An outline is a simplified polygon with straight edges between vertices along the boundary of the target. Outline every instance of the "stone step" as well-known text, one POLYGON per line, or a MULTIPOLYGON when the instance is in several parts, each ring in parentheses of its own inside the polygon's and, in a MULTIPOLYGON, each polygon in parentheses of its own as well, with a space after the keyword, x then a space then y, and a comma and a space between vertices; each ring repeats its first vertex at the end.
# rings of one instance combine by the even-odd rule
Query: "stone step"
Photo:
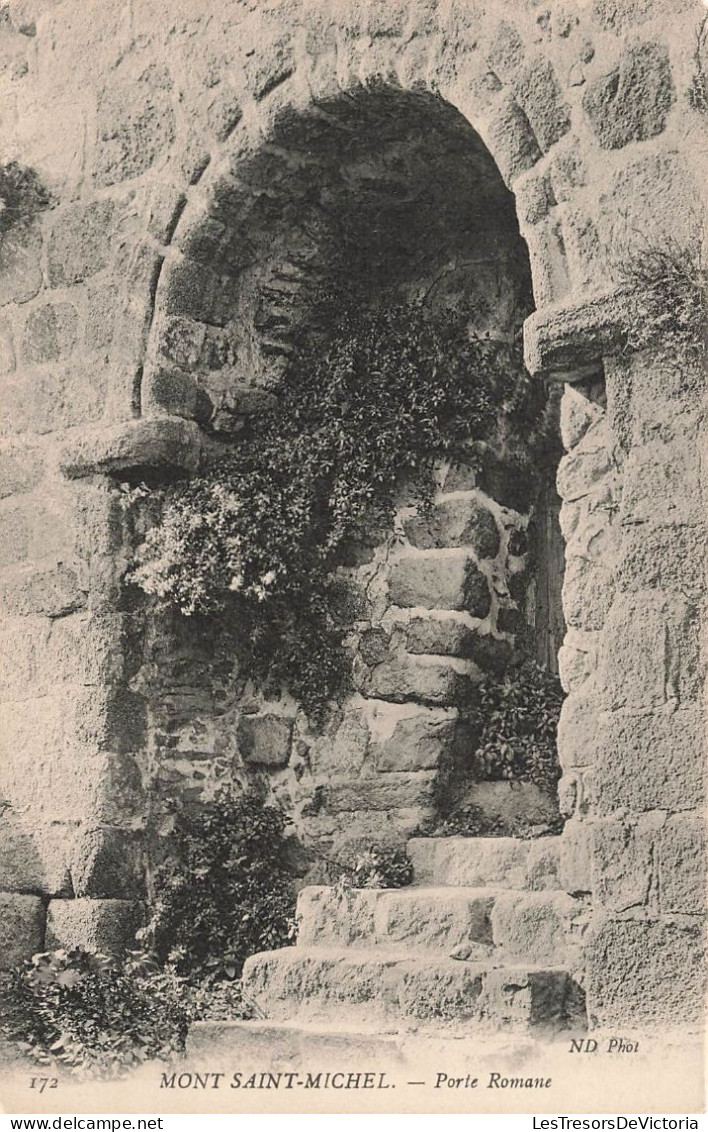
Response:
POLYGON ((441 952, 449 957, 452 950, 464 946, 470 946, 480 959, 491 953, 493 943, 490 918, 495 896, 487 890, 407 887, 396 889, 352 889, 342 892, 331 887, 311 886, 301 890, 298 900, 298 946, 331 948, 352 946, 357 948, 384 947, 416 952, 426 951, 441 952))
MULTIPOLYGON (((432 1070, 434 1082, 438 1070, 469 1072, 471 1055, 476 1069, 507 1069, 516 1075, 521 1064, 526 1069, 531 1059, 539 1059, 539 1070, 524 1075, 541 1076, 554 1043, 545 1034, 484 1033, 480 1042, 470 1048, 469 1035, 431 1032, 419 1036, 406 1030, 386 1033, 362 1026, 350 1028, 341 1023, 330 1026, 254 1020, 250 1021, 207 1021, 192 1023, 187 1036, 184 1066, 228 1072, 230 1080, 233 1071, 282 1074, 312 1075, 316 1082, 317 1074, 342 1070, 362 1074, 373 1074, 376 1083, 381 1072, 400 1078, 400 1069, 415 1066, 418 1077, 428 1079, 432 1070)), ((557 1037, 564 1058, 567 1050, 568 1031, 557 1037)), ((287 1082, 281 1081, 278 1088, 287 1087, 287 1082)))
POLYGON ((301 891, 298 901, 298 946, 312 950, 354 947, 360 950, 382 948, 420 956, 423 952, 474 961, 490 958, 495 947, 503 949, 504 955, 524 962, 550 964, 575 963, 587 920, 586 905, 563 892, 528 892, 497 889, 437 888, 365 889, 342 891, 322 886, 310 886, 301 891))
POLYGON ((505 967, 440 958, 430 954, 417 958, 398 952, 293 948, 257 954, 246 961, 243 973, 243 994, 268 1021, 323 1024, 345 1019, 350 1027, 361 1025, 383 1031, 400 1029, 467 1032, 510 1030, 515 1032, 554 1031, 581 1024, 584 1007, 580 990, 563 968, 519 965, 505 967))
POLYGON ((538 891, 559 889, 560 849, 560 837, 552 837, 527 840, 508 838, 449 837, 445 838, 414 838, 407 843, 407 851, 413 865, 415 883, 419 885, 483 888, 487 887, 538 891))

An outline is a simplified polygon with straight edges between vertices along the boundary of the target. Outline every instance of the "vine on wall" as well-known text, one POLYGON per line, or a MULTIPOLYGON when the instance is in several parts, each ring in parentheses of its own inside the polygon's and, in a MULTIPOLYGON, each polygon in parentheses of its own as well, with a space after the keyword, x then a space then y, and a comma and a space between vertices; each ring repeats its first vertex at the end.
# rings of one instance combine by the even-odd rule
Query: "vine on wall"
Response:
POLYGON ((329 578, 344 542, 390 519, 397 482, 405 471, 420 474, 422 482, 440 455, 470 459, 469 441, 494 438, 502 418, 507 432, 522 423, 526 436, 541 425, 543 393, 527 376, 518 348, 472 336, 449 316, 433 315, 418 303, 375 311, 345 313, 324 346, 303 346, 272 388, 275 406, 264 412, 217 463, 198 476, 165 490, 161 518, 140 548, 132 579, 162 604, 176 606, 184 615, 217 615, 228 607, 237 608, 252 649, 251 674, 288 688, 314 720, 347 686, 348 666, 329 578))

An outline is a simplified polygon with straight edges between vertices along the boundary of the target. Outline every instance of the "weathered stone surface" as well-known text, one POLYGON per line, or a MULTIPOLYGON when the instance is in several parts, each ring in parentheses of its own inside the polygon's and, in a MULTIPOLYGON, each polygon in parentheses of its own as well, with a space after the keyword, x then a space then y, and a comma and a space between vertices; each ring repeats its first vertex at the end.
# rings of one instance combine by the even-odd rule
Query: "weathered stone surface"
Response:
POLYGON ((14 342, 14 338, 11 326, 5 319, 0 319, 0 375, 5 375, 14 371, 16 363, 16 356, 14 342))
POLYGON ((43 364, 58 360, 71 354, 77 342, 78 330, 78 315, 76 309, 70 302, 44 304, 32 311, 25 326, 23 348, 24 360, 30 364, 43 364))
POLYGON ((414 617, 406 625, 405 632, 406 648, 408 652, 415 654, 447 655, 461 657, 471 657, 473 650, 473 639, 476 635, 474 629, 463 621, 449 618, 426 618, 414 617))
POLYGON ((126 77, 121 67, 99 97, 97 118, 98 126, 94 176, 97 184, 107 186, 138 176, 148 170, 173 141, 175 133, 175 116, 170 92, 171 84, 166 70, 153 66, 148 68, 139 76, 126 77))
POLYGON ((505 955, 534 963, 559 965, 578 962, 583 932, 588 915, 585 905, 563 892, 514 893, 510 892, 496 896, 490 915, 494 945, 503 949, 505 955))
POLYGON ((31 565, 16 567, 4 574, 0 588, 0 606, 5 616, 45 615, 49 617, 60 617, 83 608, 88 600, 86 583, 78 570, 62 563, 53 563, 42 568, 37 568, 31 565))
POLYGON ((513 838, 451 837, 447 838, 413 838, 408 842, 407 851, 413 865, 415 882, 419 885, 445 885, 473 888, 516 889, 539 891, 558 888, 559 852, 559 838, 545 838, 537 840, 524 840, 513 838))
POLYGON ((443 706, 454 705, 467 686, 468 675, 454 666, 454 660, 442 661, 435 658, 404 656, 400 658, 390 658, 375 666, 361 681, 361 691, 365 696, 400 703, 412 700, 443 706))
POLYGON ((598 742, 597 735, 601 703, 591 687, 586 686, 582 690, 568 695, 562 704, 557 733, 558 750, 563 768, 584 767, 593 765, 598 755, 598 742))
POLYGON ((135 898, 143 891, 145 882, 144 872, 143 845, 139 834, 132 830, 108 827, 97 829, 80 829, 75 837, 70 864, 70 873, 75 896, 97 898, 135 898))
POLYGON ((430 609, 466 610, 476 617, 484 618, 488 614, 491 604, 487 580, 465 552, 448 552, 428 551, 417 555, 398 559, 391 567, 389 582, 391 600, 396 605, 403 607, 419 606, 430 609))
POLYGON ((0 499, 16 494, 24 493, 32 490, 41 480, 44 474, 44 462, 40 450, 35 446, 18 446, 6 441, 0 454, 0 499))
POLYGON ((696 450, 691 444, 682 445, 654 442, 636 447, 627 459, 622 500, 621 519, 623 523, 689 524, 701 521, 700 503, 699 468, 696 450))
POLYGON ((629 1017, 636 1028, 647 1026, 686 1032, 686 1026, 701 1023, 704 1013, 706 971, 704 934, 700 926, 668 922, 619 921, 607 919, 593 926, 588 939, 588 1008, 598 1027, 624 1027, 629 1017))
POLYGON ((413 516, 404 523, 404 531, 411 544, 420 549, 470 546, 479 558, 495 558, 500 548, 500 533, 495 519, 491 512, 474 499, 455 499, 437 503, 429 514, 413 516))
POLYGON ((251 957, 244 966, 244 992, 270 1018, 313 1022, 337 1019, 345 1010, 349 1022, 374 1024, 407 1019, 437 1031, 461 1026, 466 1033, 473 1021, 485 1029, 531 1030, 561 1024, 568 1005, 568 979, 564 973, 515 966, 502 971, 481 969, 479 965, 440 959, 435 961, 397 958, 350 951, 323 954, 306 948, 288 948, 251 957))
POLYGON ((489 144, 495 159, 507 184, 511 183, 522 173, 532 167, 541 156, 541 150, 528 119, 520 105, 514 99, 509 99, 497 113, 489 127, 489 144))
POLYGON ((675 100, 675 94, 668 52, 664 45, 656 42, 639 42, 628 46, 620 59, 619 65, 607 74, 591 82, 583 97, 583 109, 601 146, 607 149, 618 149, 632 142, 645 140, 663 131, 668 113, 675 100))
POLYGON ((513 783, 506 781, 484 781, 473 784, 465 793, 464 802, 478 808, 490 819, 513 823, 519 820, 532 824, 542 825, 557 818, 558 810, 557 798, 551 796, 532 783, 513 783))
POLYGON ((139 902, 114 899, 74 899, 70 900, 51 900, 48 907, 46 935, 46 945, 48 949, 65 948, 77 948, 119 955, 126 949, 134 948, 136 932, 144 921, 144 908, 139 902))
POLYGON ((379 775, 375 777, 339 782, 333 780, 324 787, 326 809, 332 813, 341 813, 360 810, 385 811, 393 807, 427 806, 431 804, 435 773, 431 771, 423 771, 416 773, 379 775))
POLYGON ((36 896, 0 893, 0 969, 6 970, 14 968, 43 948, 45 919, 44 903, 36 896))
POLYGON ((110 254, 110 236, 113 228, 115 213, 115 204, 111 201, 96 201, 86 205, 73 205, 59 215, 55 222, 49 245, 48 258, 49 279, 52 286, 63 286, 78 282, 95 274, 108 265, 110 254))
POLYGON ((653 588, 663 592, 682 594, 698 600, 703 592, 705 584, 704 562, 706 539, 704 527, 673 524, 658 526, 642 524, 637 526, 628 525, 623 528, 621 550, 616 572, 619 589, 630 591, 653 588))
POLYGON ((0 519, 3 529, 4 539, 0 547, 0 569, 17 564, 27 558, 30 540, 30 527, 32 519, 31 509, 26 506, 20 506, 3 507, 0 511, 0 519))
POLYGON ((660 827, 666 816, 661 812, 648 814, 626 822, 610 818, 592 822, 592 851, 593 891, 599 906, 615 914, 646 916, 654 900, 653 893, 656 883, 656 850, 660 827))
POLYGON ((287 766, 290 756, 293 725, 292 719, 273 714, 241 715, 237 730, 237 739, 240 750, 246 762, 276 768, 287 766))
POLYGON ((71 894, 71 884, 68 867, 68 861, 75 831, 73 826, 56 824, 52 825, 37 824, 31 825, 7 811, 3 815, 0 831, 0 890, 55 896, 66 896, 71 894))
MULTIPOLYGON (((465 889, 443 888, 414 888, 398 890, 356 890, 344 896, 327 887, 307 887, 299 893, 297 912, 299 923, 298 946, 327 948, 341 946, 364 948, 389 945, 404 951, 440 951, 448 955, 456 948, 466 944, 490 945, 492 939, 489 917, 493 902, 493 896, 465 889)), ((483 958, 486 952, 480 947, 479 957, 483 958)))
POLYGON ((659 845, 659 904, 661 912, 667 914, 704 914, 706 910, 706 828, 703 811, 693 815, 680 814, 669 818, 661 831, 659 845))
POLYGON ((376 732, 372 738, 371 755, 373 763, 380 772, 403 772, 434 769, 454 742, 458 726, 456 713, 450 710, 415 706, 403 715, 399 714, 391 733, 384 738, 376 740, 376 732))
POLYGON ((600 667, 603 689, 612 710, 622 709, 629 714, 643 715, 669 704, 678 705, 696 699, 700 692, 702 667, 699 658, 698 627, 697 611, 694 605, 682 598, 664 595, 654 591, 643 590, 637 593, 622 595, 617 598, 606 621, 600 667))
POLYGON ((105 413, 108 372, 105 363, 89 366, 82 361, 64 363, 56 368, 32 369, 7 380, 5 388, 5 412, 0 430, 5 434, 30 432, 46 433, 92 423, 105 413))
POLYGON ((557 490, 564 502, 569 503, 586 498, 615 471, 616 466, 613 449, 613 439, 604 421, 600 421, 588 430, 582 440, 569 454, 563 457, 559 465, 557 477, 557 490))
POLYGON ((552 64, 545 56, 539 56, 522 72, 517 84, 517 96, 533 129, 535 137, 541 149, 545 152, 569 130, 571 122, 569 108, 565 102, 552 64))
POLYGON ((566 385, 561 402, 560 419, 561 437, 566 450, 570 450, 580 442, 588 429, 601 420, 604 415, 603 407, 590 399, 572 385, 566 385))
POLYGON ((4 235, 0 241, 0 307, 10 303, 24 303, 38 294, 42 284, 41 257, 42 253, 42 240, 39 227, 35 225, 17 225, 4 235))
POLYGON ((600 813, 609 814, 621 807, 635 813, 654 809, 687 810, 703 803, 706 793, 705 727, 699 706, 684 706, 675 711, 662 710, 644 715, 630 715, 617 711, 600 718, 597 740, 598 759, 596 771, 595 804, 600 813))
POLYGON ((562 594, 563 608, 567 625, 573 628, 589 631, 599 631, 603 627, 614 598, 615 587, 613 572, 605 566, 575 555, 569 557, 564 573, 562 594))
POLYGON ((571 629, 566 635, 558 657, 559 675, 564 691, 570 693, 578 689, 595 673, 598 663, 599 634, 571 629))
POLYGON ((566 821, 560 841, 560 861, 559 886, 565 891, 572 894, 590 893, 592 889, 591 859, 592 855, 591 826, 588 822, 576 820, 566 821))

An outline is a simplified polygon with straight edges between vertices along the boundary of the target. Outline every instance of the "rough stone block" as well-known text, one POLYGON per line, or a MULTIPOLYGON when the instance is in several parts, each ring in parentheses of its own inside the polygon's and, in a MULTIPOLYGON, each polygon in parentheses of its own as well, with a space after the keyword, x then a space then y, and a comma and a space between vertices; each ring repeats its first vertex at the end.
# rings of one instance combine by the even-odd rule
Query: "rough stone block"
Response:
POLYGON ((413 865, 416 885, 447 885, 473 888, 530 889, 529 876, 532 870, 536 881, 535 888, 556 887, 558 863, 558 838, 550 838, 538 842, 509 838, 414 838, 408 843, 407 851, 413 865), (536 856, 540 849, 541 857, 536 856))
POLYGON ((605 565, 574 554, 568 554, 563 580, 562 595, 563 609, 567 625, 573 628, 588 631, 599 631, 603 626, 614 599, 615 585, 613 572, 605 565))
POLYGON ((464 621, 450 618, 416 618, 411 619, 405 626, 406 651, 413 654, 446 655, 468 658, 473 655, 475 630, 464 621))
POLYGON ((583 1029, 585 1022, 583 997, 575 983, 563 971, 524 967, 503 967, 489 971, 484 978, 484 990, 479 1002, 481 1015, 496 1029, 523 1031, 538 1029, 549 1031, 566 1028, 574 1023, 583 1029))
POLYGON ((0 545, 0 569, 18 564, 27 558, 30 544, 30 530, 33 507, 25 504, 0 508, 0 521, 3 531, 3 541, 0 545))
POLYGON ((704 914, 706 910, 706 898, 708 891, 706 884, 706 824, 703 812, 693 815, 682 814, 670 817, 661 831, 659 847, 659 901, 661 913, 669 914, 704 914))
POLYGON ((372 668, 361 684, 362 694, 369 697, 401 703, 413 700, 440 706, 454 705, 467 688, 469 675, 455 666, 455 660, 441 661, 436 658, 403 656, 386 660, 372 668))
POLYGON ((535 137, 544 153, 569 130, 571 122, 569 108, 563 99, 562 92, 552 65, 546 57, 539 56, 522 72, 517 83, 517 97, 533 129, 535 137))
POLYGON ((704 553, 707 532, 701 526, 671 525, 657 526, 642 524, 624 526, 622 533, 621 551, 617 567, 617 580, 619 588, 627 591, 654 588, 664 592, 673 592, 699 599, 705 588, 704 553))
POLYGON ((598 727, 595 802, 598 813, 610 814, 620 807, 635 813, 657 809, 672 811, 690 809, 703 803, 706 793, 705 727, 700 707, 696 706, 679 707, 676 711, 661 710, 643 715, 628 715, 623 712, 615 712, 600 716, 598 727))
POLYGON ((77 342, 78 332, 78 314, 73 304, 66 302, 46 304, 34 309, 28 318, 24 329, 23 352, 25 362, 29 364, 46 364, 70 356, 77 342))
POLYGON ((73 479, 100 473, 115 475, 135 469, 152 469, 173 468, 196 472, 199 462, 201 443, 200 429, 194 422, 174 419, 144 419, 109 428, 85 431, 80 438, 75 438, 60 452, 60 467, 65 476, 73 479))
POLYGON ((509 99, 497 113, 490 124, 488 133, 489 145, 506 183, 510 184, 522 173, 532 167, 541 156, 541 150, 528 119, 520 105, 514 99, 509 99))
POLYGON ((70 900, 51 900, 48 907, 46 935, 46 948, 51 949, 64 948, 68 949, 79 948, 111 954, 120 954, 126 949, 134 948, 136 932, 144 922, 144 907, 136 901, 112 899, 74 899, 70 900))
POLYGON ((0 893, 0 969, 10 970, 43 949, 45 921, 45 911, 43 902, 37 896, 0 893))
POLYGON ((587 922, 587 910, 584 904, 564 892, 509 892, 497 895, 491 913, 491 922, 494 944, 508 956, 536 964, 573 965, 579 959, 583 928, 587 922))
POLYGON ((67 286, 94 275, 108 265, 110 254, 110 238, 114 224, 115 212, 115 202, 105 200, 70 206, 57 217, 49 244, 48 259, 49 280, 52 286, 67 286))
POLYGON ((559 879, 560 887, 565 891, 572 894, 590 893, 592 889, 592 852, 591 827, 588 822, 570 820, 565 824, 560 841, 560 868, 559 879))
POLYGON ((416 548, 423 549, 470 546, 479 558, 495 558, 501 545, 499 529, 492 513, 475 499, 454 499, 436 504, 429 514, 419 514, 404 522, 404 530, 407 538, 416 548))
POLYGON ((657 591, 646 591, 618 596, 606 620, 600 664, 600 675, 607 704, 614 710, 622 709, 629 714, 643 715, 669 704, 676 706, 696 699, 700 694, 702 671, 699 655, 697 609, 682 597, 667 596, 657 591))
POLYGON ((418 707, 404 708, 406 715, 392 705, 387 705, 394 713, 392 733, 377 741, 374 733, 370 750, 373 763, 380 772, 406 772, 433 769, 438 766, 442 757, 450 748, 454 742, 459 725, 456 712, 443 709, 418 707))
POLYGON ((598 719, 601 709, 601 703, 592 688, 585 685, 581 691, 571 693, 562 704, 557 734, 558 749, 562 768, 568 769, 593 765, 597 757, 597 741, 598 719))
POLYGON ((557 491, 565 503, 584 499, 606 483, 611 481, 616 466, 613 457, 613 440, 603 421, 599 420, 597 424, 589 428, 583 438, 573 450, 561 459, 558 470, 557 479, 557 491))
POLYGON ((31 566, 14 568, 5 572, 0 583, 0 607, 6 617, 41 615, 51 617, 60 617, 84 607, 87 599, 86 584, 77 571, 62 563, 53 563, 43 568, 31 566))
POLYGON ((649 1026, 685 1034, 687 1026, 703 1024, 706 982, 705 941, 702 926, 670 922, 648 922, 606 919, 594 924, 587 942, 588 967, 587 982, 589 1015, 598 1028, 626 1027, 629 1018, 635 1027, 649 1026))
POLYGON ((628 914, 645 918, 651 910, 657 878, 655 864, 659 830, 666 815, 653 813, 626 822, 610 818, 592 822, 592 868, 594 897, 600 907, 617 914, 628 914))
POLYGON ((386 811, 392 808, 426 806, 431 804, 435 773, 430 770, 416 773, 378 775, 374 777, 342 782, 331 781, 324 787, 325 807, 329 813, 344 813, 350 811, 386 811))
POLYGON ((273 714, 241 715, 237 730, 237 739, 240 750, 246 762, 274 768, 281 768, 287 765, 290 757, 293 726, 293 721, 288 718, 273 714))
POLYGON ((123 66, 100 95, 98 103, 98 136, 96 147, 94 178, 97 184, 103 186, 112 185, 145 173, 175 139, 175 118, 170 90, 171 86, 167 71, 154 66, 128 78, 123 66))
POLYGON ((598 424, 604 416, 605 412, 603 406, 589 399, 583 392, 572 385, 566 385, 562 396, 560 410, 560 425, 562 442, 567 451, 574 448, 583 438, 589 429, 598 424))
POLYGON ((38 294, 42 285, 41 257, 42 253, 42 237, 38 225, 17 225, 4 234, 0 244, 0 307, 10 303, 24 303, 38 294))
POLYGON ((19 819, 9 810, 5 810, 0 827, 0 890, 4 890, 55 896, 65 896, 71 894, 71 884, 68 867, 68 861, 75 831, 72 825, 28 823, 25 818, 19 819))
POLYGON ((16 362, 16 358, 13 334, 10 323, 4 319, 0 319, 0 375, 5 375, 14 371, 16 362))
POLYGON ((627 459, 622 497, 621 520, 623 524, 695 524, 703 521, 700 499, 699 463, 695 446, 689 442, 679 445, 655 441, 635 448, 627 459))
POLYGON ((0 499, 16 494, 22 494, 30 491, 42 480, 44 473, 44 460, 41 451, 35 446, 19 447, 8 441, 0 452, 0 499))
POLYGON ((145 884, 143 846, 141 836, 134 831, 111 827, 96 829, 80 829, 75 836, 70 863, 70 871, 74 894, 78 898, 132 898, 141 895, 145 884))
POLYGON ((569 693, 579 689, 596 672, 598 664, 599 634, 571 629, 566 635, 558 657, 560 680, 564 690, 569 693))
POLYGON ((505 823, 513 823, 520 820, 530 824, 543 825, 558 819, 558 803, 555 796, 551 796, 532 783, 513 783, 505 781, 483 781, 474 784, 465 792, 464 799, 465 803, 478 808, 492 820, 500 820, 505 823))
POLYGON ((467 553, 461 551, 428 551, 398 559, 392 566, 389 578, 390 597, 394 604, 403 607, 420 607, 430 609, 466 610, 476 617, 483 618, 488 615, 491 605, 491 601, 487 579, 478 569, 467 553))
POLYGON ((642 141, 662 133, 668 112, 676 99, 668 51, 664 44, 653 42, 637 42, 627 46, 620 59, 618 66, 589 84, 584 94, 582 102, 585 114, 601 146, 608 149, 619 149, 631 142, 642 141))

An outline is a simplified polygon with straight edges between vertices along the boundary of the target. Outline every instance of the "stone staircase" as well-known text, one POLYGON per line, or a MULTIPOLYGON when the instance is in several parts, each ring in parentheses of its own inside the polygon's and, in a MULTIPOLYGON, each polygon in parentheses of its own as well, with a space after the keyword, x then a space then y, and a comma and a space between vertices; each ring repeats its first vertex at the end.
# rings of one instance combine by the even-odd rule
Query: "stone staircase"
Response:
POLYGON ((579 983, 582 939, 587 921, 587 906, 559 888, 559 837, 528 841, 510 838, 434 838, 410 840, 407 848, 414 868, 414 883, 406 888, 343 890, 322 886, 304 888, 298 900, 298 946, 258 954, 248 959, 243 972, 244 995, 262 1017, 258 1022, 199 1022, 189 1031, 188 1052, 194 1056, 229 1051, 242 1065, 250 1056, 264 1069, 275 1053, 289 1062, 311 1056, 318 1046, 339 1064, 377 1046, 392 1048, 408 1039, 463 1039, 475 1035, 524 1035, 546 1038, 585 1030, 584 997, 579 983))

